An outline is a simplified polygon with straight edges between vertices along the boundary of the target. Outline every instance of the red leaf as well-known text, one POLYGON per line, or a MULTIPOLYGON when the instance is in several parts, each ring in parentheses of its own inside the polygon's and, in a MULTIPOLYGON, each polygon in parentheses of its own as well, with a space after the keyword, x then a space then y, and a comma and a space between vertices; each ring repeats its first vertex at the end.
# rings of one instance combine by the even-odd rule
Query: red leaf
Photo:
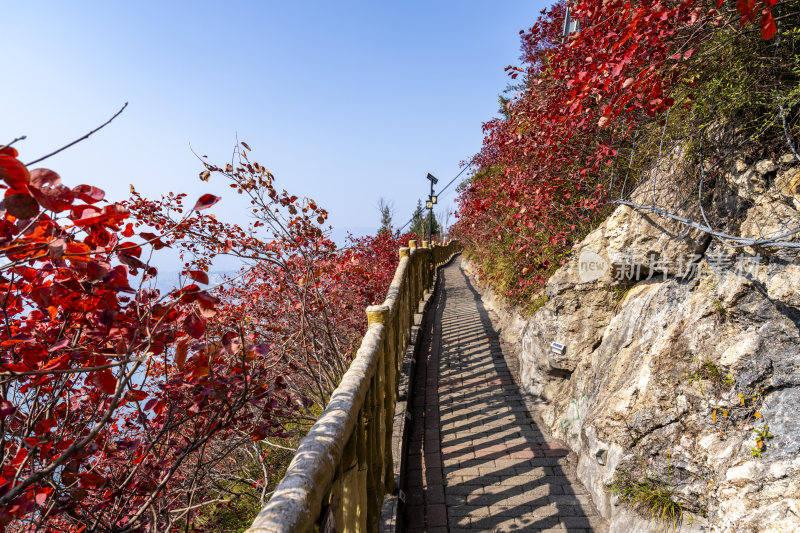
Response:
POLYGON ((194 284, 191 284, 184 287, 177 292, 178 295, 180 295, 180 301, 183 303, 188 304, 196 301, 201 293, 198 285, 194 284))
POLYGON ((208 208, 212 206, 218 202, 222 198, 209 194, 204 194, 199 198, 197 202, 193 208, 193 210, 203 210, 208 208))
POLYGON ((16 407, 9 401, 4 399, 0 399, 0 417, 5 417, 12 414, 16 411, 16 407))
POLYGON ((30 178, 29 185, 39 188, 42 188, 48 186, 53 186, 61 184, 61 180, 60 175, 50 169, 38 168, 30 172, 30 178))
POLYGON ((93 260, 87 263, 87 274, 91 279, 96 280, 104 279, 112 269, 110 263, 103 261, 93 260))
POLYGON ((39 190, 31 186, 29 188, 42 207, 57 213, 69 209, 74 199, 71 190, 61 184, 57 186, 39 190))
POLYGON ((89 254, 91 250, 88 245, 78 242, 69 242, 66 246, 66 254, 68 255, 68 259, 72 262, 88 262, 90 259, 89 254))
POLYGON ((47 351, 51 353, 53 352, 63 348, 69 345, 70 341, 68 338, 64 338, 50 346, 47 351))
POLYGON ((21 162, 16 159, 16 150, 10 147, 4 150, 0 155, 0 177, 13 189, 22 189, 29 181, 30 175, 27 169, 21 162))
POLYGON ((97 387, 103 394, 111 395, 115 393, 117 385, 117 380, 109 369, 105 369, 91 373, 89 381, 97 387))
POLYGON ((53 487, 47 487, 41 488, 36 490, 34 499, 37 505, 41 506, 46 502, 47 498, 53 491, 53 487))
POLYGON ((230 331, 223 336, 222 341, 224 347, 227 353, 231 355, 236 355, 239 351, 241 347, 240 337, 236 332, 230 331))
POLYGON ((148 394, 143 391, 135 389, 131 389, 126 392, 124 396, 126 400, 131 401, 141 401, 147 398, 148 394))
POLYGON ((200 307, 200 313, 205 318, 213 318, 217 313, 215 306, 220 303, 220 299, 205 292, 197 292, 197 301, 200 307))
POLYGON ((187 334, 196 339, 198 339, 202 337, 205 331, 205 321, 200 316, 195 313, 190 313, 185 319, 183 325, 187 334))
POLYGON ((30 174, 30 181, 28 188, 42 207, 55 212, 60 212, 70 208, 74 200, 74 196, 71 190, 65 186, 61 184, 61 179, 59 175, 53 171, 48 169, 34 169, 30 174))
POLYGON ((125 218, 129 215, 129 210, 122 205, 116 203, 110 205, 104 206, 102 211, 103 215, 113 219, 121 220, 125 218))
POLYGON ((263 357, 269 354, 271 345, 266 344, 260 344, 256 346, 255 345, 254 351, 256 354, 263 357))
POLYGON ((158 270, 154 267, 149 267, 146 271, 142 281, 146 281, 153 278, 157 276, 158 272, 158 270))
POLYGON ((215 317, 218 313, 216 309, 203 307, 201 304, 199 311, 200 316, 206 319, 211 319, 215 317))
POLYGON ((63 239, 56 239, 48 244, 48 256, 56 260, 61 259, 66 249, 66 241, 63 239))
POLYGON ((75 196, 87 203, 92 204, 104 199, 105 193, 103 190, 93 186, 82 184, 73 188, 72 191, 75 196))
POLYGON ((85 205, 73 205, 71 210, 70 217, 75 221, 86 219, 92 217, 97 217, 103 212, 99 208, 95 206, 85 205))
POLYGON ((99 487, 106 483, 106 480, 104 477, 94 472, 84 472, 79 474, 82 486, 99 487))
POLYGON ((140 269, 147 268, 146 264, 135 257, 126 253, 121 252, 117 252, 117 256, 120 261, 132 269, 140 269))
POLYGON ((137 244, 133 242, 126 241, 119 244, 118 251, 120 251, 137 258, 141 258, 142 254, 142 248, 137 244))
POLYGON ((182 339, 178 344, 176 348, 175 355, 175 363, 178 369, 182 370, 185 364, 188 350, 188 339, 182 339))
POLYGON ((770 8, 765 6, 762 11, 762 16, 760 25, 761 29, 761 35, 764 40, 769 40, 773 38, 776 34, 776 24, 771 12, 770 8))
POLYGON ((737 4, 736 6, 740 13, 745 17, 749 15, 755 3, 755 0, 737 0, 737 4))
POLYGON ((33 197, 28 194, 22 193, 15 193, 17 194, 12 194, 3 200, 3 204, 8 213, 19 219, 29 219, 35 217, 39 212, 39 204, 33 197))
POLYGON ((192 373, 192 376, 196 378, 204 377, 210 374, 210 370, 209 366, 201 365, 196 367, 192 373))
POLYGON ((198 292, 198 302, 201 307, 212 309, 213 308, 220 303, 220 299, 212 295, 205 292, 198 292))
POLYGON ((185 271, 183 275, 187 275, 193 280, 203 284, 209 284, 209 279, 208 274, 204 272, 199 270, 192 270, 190 271, 185 271))

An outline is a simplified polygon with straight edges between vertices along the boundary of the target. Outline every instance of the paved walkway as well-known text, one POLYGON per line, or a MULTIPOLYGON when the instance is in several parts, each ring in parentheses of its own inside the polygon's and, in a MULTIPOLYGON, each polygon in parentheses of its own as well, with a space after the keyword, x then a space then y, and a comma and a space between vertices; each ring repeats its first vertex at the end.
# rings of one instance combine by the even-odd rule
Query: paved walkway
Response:
POLYGON ((543 434, 530 416, 527 400, 515 382, 516 359, 509 348, 502 345, 476 290, 460 267, 460 258, 442 271, 441 287, 433 304, 416 369, 412 403, 413 422, 410 434, 407 474, 406 529, 413 532, 454 533, 465 531, 605 531, 607 527, 594 508, 585 490, 570 471, 568 452, 559 442, 543 434))

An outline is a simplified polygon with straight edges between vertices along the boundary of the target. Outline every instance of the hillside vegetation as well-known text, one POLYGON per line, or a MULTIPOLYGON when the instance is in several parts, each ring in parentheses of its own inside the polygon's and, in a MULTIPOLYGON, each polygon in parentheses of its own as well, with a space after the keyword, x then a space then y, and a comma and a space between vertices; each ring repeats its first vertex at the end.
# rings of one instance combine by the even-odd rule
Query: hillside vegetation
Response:
MULTIPOLYGON (((709 202, 703 192, 714 187, 733 151, 751 161, 794 150, 789 141, 797 136, 800 63, 797 52, 799 2, 751 1, 670 1, 582 0, 570 3, 571 14, 581 29, 562 39, 565 5, 560 2, 543 12, 534 25, 522 33, 522 64, 506 68, 516 83, 501 100, 503 117, 484 123, 484 146, 474 159, 479 171, 460 187, 458 222, 454 230, 483 274, 502 295, 532 311, 542 304, 541 288, 546 279, 566 261, 570 248, 611 212, 615 201, 628 199, 661 155, 679 149, 686 164, 681 173, 665 177, 652 187, 676 192, 668 204, 647 201, 647 206, 674 212, 687 203, 709 202)), ((714 227, 718 220, 696 220, 714 227)))

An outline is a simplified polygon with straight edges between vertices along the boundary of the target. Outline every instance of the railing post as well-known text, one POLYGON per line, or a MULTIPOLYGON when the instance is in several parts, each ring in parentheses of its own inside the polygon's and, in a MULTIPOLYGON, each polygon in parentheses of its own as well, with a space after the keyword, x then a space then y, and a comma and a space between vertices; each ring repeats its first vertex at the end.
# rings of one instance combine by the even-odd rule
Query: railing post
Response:
POLYGON ((413 325, 414 317, 418 310, 419 304, 421 297, 421 286, 419 262, 419 252, 416 245, 416 240, 409 240, 410 256, 410 263, 409 280, 411 284, 410 299, 410 325, 413 325))
POLYGON ((382 391, 378 414, 380 418, 378 441, 379 450, 375 460, 382 466, 383 476, 383 487, 376 487, 376 491, 382 495, 384 491, 391 493, 394 489, 394 478, 392 450, 391 444, 394 409, 397 397, 397 342, 395 336, 396 327, 394 317, 389 306, 385 305, 377 305, 366 308, 369 325, 376 324, 382 324, 384 328, 383 352, 377 374, 381 378, 377 390, 382 391))
POLYGON ((342 463, 342 488, 343 492, 342 505, 342 531, 345 533, 354 533, 357 531, 359 499, 358 474, 357 447, 360 424, 356 424, 355 429, 344 448, 342 463))
POLYGON ((429 272, 430 254, 431 250, 427 241, 423 241, 423 245, 421 251, 423 255, 421 261, 421 277, 422 285, 421 298, 424 299, 425 295, 429 293, 430 288, 429 279, 429 272))
MULTIPOLYGON (((403 280, 398 299, 396 303, 396 309, 400 312, 400 317, 398 323, 404 332, 410 332, 411 323, 413 322, 413 318, 409 319, 407 310, 410 306, 408 300, 410 287, 413 282, 412 276, 413 270, 413 261, 411 255, 411 246, 399 249, 400 260, 407 258, 406 274, 403 280)), ((406 337, 409 333, 405 333, 403 339, 404 349, 405 347, 406 337)))
POLYGON ((357 462, 357 485, 358 489, 357 498, 357 506, 355 530, 358 533, 367 533, 367 450, 368 446, 367 437, 367 426, 365 409, 369 404, 371 391, 368 390, 362 410, 359 414, 358 423, 356 430, 357 436, 356 456, 357 462))
MULTIPOLYGON (((386 427, 385 412, 386 391, 385 386, 385 379, 387 351, 386 347, 388 330, 384 325, 383 336, 378 348, 380 352, 378 358, 377 367, 372 379, 368 395, 367 410, 368 415, 367 422, 367 526, 369 531, 376 531, 378 527, 385 485, 384 477, 386 457, 384 451, 386 427)), ((368 320, 370 326, 377 324, 385 324, 388 307, 382 306, 370 306, 366 312, 368 320)))
POLYGON ((435 246, 430 242, 426 255, 425 268, 425 282, 429 293, 432 288, 434 261, 434 256, 435 246))
MULTIPOLYGON (((372 532, 377 529, 373 526, 378 523, 379 517, 376 513, 376 498, 378 497, 379 473, 376 468, 375 459, 377 455, 377 436, 379 429, 380 419, 377 415, 378 396, 384 392, 377 388, 378 379, 377 372, 371 379, 366 404, 365 436, 366 440, 365 455, 364 459, 366 475, 365 505, 366 515, 366 531, 372 532)), ((380 496, 382 497, 382 490, 380 496)))
POLYGON ((331 509, 333 513, 334 523, 340 530, 344 522, 343 505, 344 501, 342 461, 337 468, 334 475, 334 480, 331 489, 327 504, 332 507, 331 509))

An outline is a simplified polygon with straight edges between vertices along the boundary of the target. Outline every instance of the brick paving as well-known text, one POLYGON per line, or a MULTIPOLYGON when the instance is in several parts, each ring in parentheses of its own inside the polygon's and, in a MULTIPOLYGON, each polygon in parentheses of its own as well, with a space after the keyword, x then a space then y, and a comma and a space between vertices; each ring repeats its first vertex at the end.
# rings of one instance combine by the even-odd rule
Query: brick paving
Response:
POLYGON ((568 451, 556 440, 542 433, 530 414, 530 399, 519 389, 515 381, 516 359, 510 349, 502 345, 477 291, 461 269, 459 258, 442 271, 441 289, 435 296, 416 367, 412 403, 412 420, 407 457, 405 523, 408 532, 518 531, 605 532, 608 528, 593 506, 585 489, 575 478, 568 451))

